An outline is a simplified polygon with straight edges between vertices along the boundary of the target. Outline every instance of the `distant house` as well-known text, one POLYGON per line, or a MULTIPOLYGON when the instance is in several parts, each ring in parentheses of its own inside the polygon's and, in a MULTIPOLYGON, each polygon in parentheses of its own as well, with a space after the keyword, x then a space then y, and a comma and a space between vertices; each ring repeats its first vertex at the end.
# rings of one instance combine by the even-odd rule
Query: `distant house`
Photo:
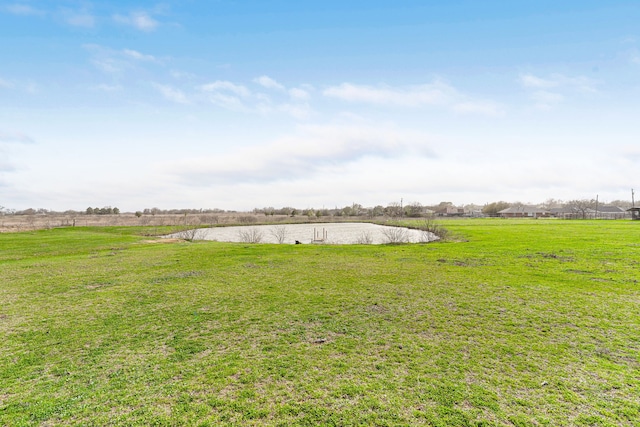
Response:
POLYGON ((608 206, 607 205, 598 207, 596 214, 596 218, 609 219, 622 219, 628 216, 627 212, 624 209, 617 206, 608 206))
POLYGON ((465 212, 463 208, 461 208, 453 206, 447 206, 445 207, 436 211, 436 212, 438 216, 463 216, 465 212))
POLYGON ((466 210, 464 215, 468 217, 478 218, 483 217, 486 215, 479 209, 468 209, 470 210, 466 210))
POLYGON ((597 210, 590 208, 584 209, 584 212, 578 208, 569 206, 560 208, 554 208, 550 209, 550 215, 554 217, 565 219, 596 219, 594 218, 603 219, 622 219, 628 216, 628 215, 624 209, 616 206, 608 205, 598 206, 597 210))
POLYGON ((550 216, 558 218, 567 219, 575 219, 581 217, 581 213, 577 209, 573 207, 561 207, 559 208, 552 208, 549 210, 550 216))
POLYGON ((501 217, 506 218, 532 218, 549 217, 551 213, 547 210, 533 206, 525 206, 516 206, 507 208, 500 211, 498 213, 501 217))

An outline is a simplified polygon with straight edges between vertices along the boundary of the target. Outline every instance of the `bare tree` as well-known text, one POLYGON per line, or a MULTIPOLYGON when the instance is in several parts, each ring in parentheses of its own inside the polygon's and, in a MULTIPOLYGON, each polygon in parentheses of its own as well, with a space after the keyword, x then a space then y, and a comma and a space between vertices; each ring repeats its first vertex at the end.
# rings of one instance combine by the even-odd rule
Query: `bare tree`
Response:
POLYGON ((248 243, 260 243, 263 237, 262 233, 258 228, 252 227, 253 228, 242 229, 238 231, 241 242, 248 243))
POLYGON ((270 229, 271 234, 276 240, 279 244, 283 244, 285 240, 287 235, 287 228, 284 226, 275 226, 270 229))
POLYGON ((564 206, 571 209, 582 219, 587 219, 589 213, 595 209, 596 203, 596 199, 581 199, 579 200, 572 200, 567 202, 564 206))
POLYGON ((388 244, 395 244, 406 243, 408 240, 408 235, 406 229, 399 227, 388 226, 383 228, 382 232, 386 239, 388 244))
POLYGON ((448 234, 448 230, 435 220, 433 215, 429 215, 419 222, 418 229, 422 231, 421 242, 429 242, 438 239, 445 239, 448 234))
POLYGON ((191 229, 186 229, 179 232, 175 234, 177 238, 183 239, 190 242, 198 240, 204 240, 204 230, 197 228, 193 228, 191 229))
POLYGON ((372 244, 373 242, 373 238, 370 232, 362 232, 360 236, 356 239, 356 244, 372 244))

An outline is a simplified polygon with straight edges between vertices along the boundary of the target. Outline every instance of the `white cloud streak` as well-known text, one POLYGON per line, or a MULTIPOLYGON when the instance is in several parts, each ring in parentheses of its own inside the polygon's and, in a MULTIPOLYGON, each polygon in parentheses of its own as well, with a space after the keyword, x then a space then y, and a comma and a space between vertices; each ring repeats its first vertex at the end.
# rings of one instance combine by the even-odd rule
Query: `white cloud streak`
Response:
POLYGON ((310 97, 309 92, 305 90, 298 88, 292 88, 288 90, 288 91, 290 98, 297 101, 307 101, 310 97))
POLYGON ((187 96, 180 90, 167 85, 165 85, 154 83, 153 86, 162 94, 164 98, 175 103, 182 104, 189 104, 190 102, 187 96))
POLYGON ((371 157, 378 157, 387 159, 410 154, 431 158, 434 154, 429 147, 427 139, 424 135, 417 134, 390 128, 371 126, 356 127, 340 126, 301 126, 295 135, 281 138, 266 144, 242 148, 226 155, 204 158, 185 159, 173 165, 167 165, 165 171, 181 177, 186 181, 208 185, 212 183, 231 182, 235 183, 248 182, 267 182, 302 179, 322 170, 329 169, 342 169, 352 162, 371 157))
POLYGON ((486 100, 477 100, 463 94, 447 83, 437 80, 431 83, 420 85, 405 87, 380 86, 376 87, 346 83, 325 89, 323 93, 326 97, 335 98, 348 102, 370 104, 382 107, 395 107, 416 108, 428 106, 436 106, 443 107, 460 114, 478 114, 490 116, 500 116, 504 114, 503 108, 495 102, 486 100))
POLYGON ((64 13, 64 18, 67 23, 72 26, 84 28, 94 28, 96 25, 96 17, 89 13, 84 11, 80 11, 74 12, 69 11, 64 13))
POLYGON ((31 137, 23 133, 19 132, 12 132, 4 131, 0 130, 0 143, 10 143, 27 144, 31 144, 35 142, 31 137))
POLYGON ((254 79, 253 81, 266 88, 269 89, 285 90, 285 87, 281 84, 279 83, 275 80, 265 75, 259 77, 254 79))
POLYGON ((115 75, 123 74, 127 70, 131 70, 135 69, 142 63, 158 63, 159 61, 152 55, 142 53, 132 49, 128 49, 116 50, 94 44, 87 44, 83 46, 92 55, 90 60, 93 65, 104 73, 115 75))
POLYGON ((143 61, 156 61, 156 59, 153 55, 143 54, 135 50, 129 49, 124 49, 123 48, 122 53, 126 56, 133 59, 143 61))
POLYGON ((518 79, 521 85, 530 92, 530 96, 534 103, 536 108, 543 109, 549 109, 563 102, 572 94, 589 94, 597 92, 597 81, 584 76, 571 77, 560 74, 551 74, 548 78, 543 78, 529 73, 527 74, 521 74, 518 79))
POLYGON ((414 107, 424 105, 431 105, 442 104, 452 96, 452 88, 441 82, 433 82, 435 83, 409 87, 405 89, 385 86, 375 87, 342 83, 341 85, 328 88, 322 93, 326 96, 340 99, 345 101, 367 103, 379 105, 414 107))
POLYGON ((130 26, 138 30, 145 32, 152 32, 159 26, 159 22, 152 18, 148 13, 144 12, 133 12, 128 15, 120 15, 118 14, 113 16, 113 20, 117 23, 125 25, 130 26))
POLYGON ((309 97, 308 93, 301 89, 292 89, 287 91, 285 87, 267 76, 263 76, 252 81, 270 89, 276 89, 279 93, 266 94, 252 91, 243 85, 221 80, 199 86, 198 88, 210 102, 220 107, 239 112, 264 114, 283 113, 300 120, 307 119, 311 116, 312 110, 307 101, 309 97), (281 99, 288 94, 288 100, 281 99))
POLYGON ((13 88, 13 84, 8 81, 1 78, 0 79, 0 89, 4 88, 5 89, 9 89, 13 88))
POLYGON ((4 9, 8 12, 15 15, 30 16, 42 16, 46 14, 46 12, 40 9, 35 8, 27 4, 17 3, 5 5, 4 9))
POLYGON ((216 81, 201 86, 201 89, 206 92, 230 92, 236 95, 243 97, 247 97, 251 95, 251 93, 246 87, 242 85, 238 85, 228 81, 216 81))

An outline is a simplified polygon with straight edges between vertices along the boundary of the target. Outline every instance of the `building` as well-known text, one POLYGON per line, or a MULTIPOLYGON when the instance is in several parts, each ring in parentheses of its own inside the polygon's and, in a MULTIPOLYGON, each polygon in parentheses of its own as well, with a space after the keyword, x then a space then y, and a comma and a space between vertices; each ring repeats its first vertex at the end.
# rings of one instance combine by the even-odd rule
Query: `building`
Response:
POLYGON ((532 218, 549 217, 551 213, 547 210, 533 206, 529 206, 523 205, 521 206, 515 206, 504 209, 497 213, 503 218, 532 218))

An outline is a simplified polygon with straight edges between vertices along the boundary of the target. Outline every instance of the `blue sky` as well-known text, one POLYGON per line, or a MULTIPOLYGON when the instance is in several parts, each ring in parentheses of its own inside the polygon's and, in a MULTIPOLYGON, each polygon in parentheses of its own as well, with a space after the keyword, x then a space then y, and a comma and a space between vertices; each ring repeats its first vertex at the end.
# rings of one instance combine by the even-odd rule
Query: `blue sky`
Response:
POLYGON ((322 1, 202 1, 160 2, 20 1, 0 2, 0 205, 9 208, 84 209, 89 206, 114 206, 131 211, 149 207, 247 209, 266 206, 331 207, 358 203, 368 206, 398 202, 481 204, 501 200, 537 203, 549 199, 599 198, 603 200, 630 199, 631 188, 640 188, 640 3, 636 1, 322 1))

